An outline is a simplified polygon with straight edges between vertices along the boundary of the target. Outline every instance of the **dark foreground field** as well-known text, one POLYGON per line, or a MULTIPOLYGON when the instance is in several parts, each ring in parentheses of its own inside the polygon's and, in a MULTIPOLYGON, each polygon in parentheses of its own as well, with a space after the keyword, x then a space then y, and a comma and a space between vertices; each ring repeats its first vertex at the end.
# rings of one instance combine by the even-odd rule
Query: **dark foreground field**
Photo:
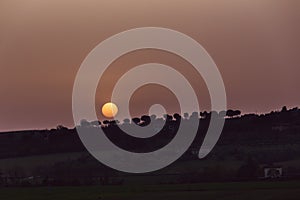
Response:
POLYGON ((134 186, 103 186, 81 187, 52 187, 30 188, 0 188, 0 199, 7 200, 14 200, 18 199, 27 200, 96 200, 102 199, 113 200, 123 199, 121 200, 134 199, 157 200, 161 199, 165 200, 200 199, 208 200, 212 199, 229 200, 233 200, 237 199, 248 200, 252 199, 259 200, 298 200, 300 196, 300 181, 296 181, 292 182, 259 182, 237 183, 206 183, 190 185, 174 185, 134 186))

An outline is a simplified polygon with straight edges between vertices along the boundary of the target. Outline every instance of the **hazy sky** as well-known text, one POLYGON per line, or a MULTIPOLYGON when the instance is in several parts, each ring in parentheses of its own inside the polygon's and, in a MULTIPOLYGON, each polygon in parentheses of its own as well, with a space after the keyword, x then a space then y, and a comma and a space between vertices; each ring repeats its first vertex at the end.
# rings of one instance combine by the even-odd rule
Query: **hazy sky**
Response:
MULTIPOLYGON (((69 126, 73 125, 71 102, 73 82, 77 71, 86 55, 100 42, 112 35, 131 28, 150 26, 166 27, 180 31, 192 37, 205 47, 218 66, 223 77, 227 93, 228 107, 236 109, 240 109, 244 112, 266 112, 274 109, 278 109, 284 105, 291 107, 300 105, 300 95, 299 91, 300 79, 300 0, 189 0, 185 1, 177 0, 122 0, 92 1, 53 0, 49 1, 37 0, 0 0, 0 130, 9 130, 54 127, 60 123, 69 126)), ((183 60, 169 53, 159 51, 149 50, 130 53, 117 60, 112 65, 107 74, 100 83, 96 98, 97 105, 101 105, 108 100, 114 83, 122 73, 135 65, 150 62, 158 62, 171 65, 189 77, 201 100, 202 108, 209 109, 209 101, 206 88, 200 76, 194 77, 190 66, 183 60)), ((169 102, 171 94, 156 86, 150 86, 138 91, 133 99, 134 105, 133 114, 143 113, 150 104, 156 101, 155 97, 159 97, 159 102, 169 102), (165 95, 155 95, 165 91, 165 95)), ((176 101, 169 104, 169 112, 175 111, 176 101)))

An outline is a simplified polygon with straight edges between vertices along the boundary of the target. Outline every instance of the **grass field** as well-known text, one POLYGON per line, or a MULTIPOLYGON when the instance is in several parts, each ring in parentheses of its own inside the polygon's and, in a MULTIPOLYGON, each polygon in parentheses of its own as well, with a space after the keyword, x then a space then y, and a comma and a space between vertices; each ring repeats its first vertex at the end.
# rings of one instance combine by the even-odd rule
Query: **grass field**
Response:
POLYGON ((0 159, 0 166, 1 170, 5 170, 10 169, 17 166, 22 166, 22 167, 25 171, 30 170, 34 170, 35 167, 46 165, 46 166, 50 166, 58 162, 66 161, 71 160, 75 160, 79 158, 84 155, 87 155, 87 153, 81 152, 76 152, 74 153, 62 153, 56 154, 42 155, 23 157, 10 158, 4 159, 0 159))
POLYGON ((157 185, 149 186, 145 185, 121 186, 102 186, 80 187, 52 187, 30 188, 0 188, 0 200, 16 200, 20 199, 25 200, 97 200, 101 199, 108 200, 141 200, 157 200, 161 199, 166 200, 179 200, 183 199, 196 200, 202 199, 207 200, 261 200, 300 200, 300 181, 295 182, 260 182, 238 183, 206 183, 190 185, 157 185))

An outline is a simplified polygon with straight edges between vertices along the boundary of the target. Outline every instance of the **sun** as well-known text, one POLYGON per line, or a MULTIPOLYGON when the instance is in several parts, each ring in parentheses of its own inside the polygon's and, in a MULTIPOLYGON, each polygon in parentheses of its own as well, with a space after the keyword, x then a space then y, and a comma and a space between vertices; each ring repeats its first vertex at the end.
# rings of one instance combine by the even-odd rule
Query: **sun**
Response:
POLYGON ((109 103, 105 103, 102 108, 102 113, 105 117, 110 118, 112 118, 116 116, 118 112, 118 108, 117 105, 111 102, 107 102, 109 103))

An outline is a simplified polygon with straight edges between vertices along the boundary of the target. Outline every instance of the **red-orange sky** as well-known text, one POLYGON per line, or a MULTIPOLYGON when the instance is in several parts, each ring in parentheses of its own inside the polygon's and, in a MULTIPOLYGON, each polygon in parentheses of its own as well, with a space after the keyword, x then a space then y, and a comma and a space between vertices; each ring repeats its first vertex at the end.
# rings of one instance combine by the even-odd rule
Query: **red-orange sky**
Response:
MULTIPOLYGON (((1 0, 0 6, 0 130, 12 130, 54 127, 59 124, 73 126, 71 105, 72 99, 72 88, 76 73, 86 55, 100 42, 112 35, 131 28, 150 26, 164 27, 174 29, 191 36, 206 48, 218 66, 223 77, 226 88, 229 108, 240 109, 244 112, 266 112, 286 105, 290 107, 299 106, 300 102, 299 86, 300 82, 300 1, 296 0, 189 0, 185 1, 177 0, 117 0, 97 1, 83 0, 79 1, 63 0, 40 1, 36 0, 1 0)), ((99 89, 96 98, 99 107, 108 100, 114 80, 129 67, 150 61, 159 62, 180 67, 187 77, 193 75, 188 65, 174 55, 157 51, 134 52, 117 60, 112 66, 108 74, 99 85, 99 89)), ((136 93, 134 114, 143 113, 145 104, 150 104, 142 90, 136 93)), ((206 93, 206 89, 200 81, 198 85, 196 77, 190 77, 192 82, 196 85, 199 98, 206 93)), ((156 92, 164 89, 158 89, 154 87, 148 89, 155 98, 156 92)), ((209 109, 209 103, 204 96, 202 108, 209 109)), ((169 100, 160 97, 161 102, 169 100)), ((175 111, 171 105, 170 112, 175 111)), ((164 96, 173 96, 168 93, 164 96)))

